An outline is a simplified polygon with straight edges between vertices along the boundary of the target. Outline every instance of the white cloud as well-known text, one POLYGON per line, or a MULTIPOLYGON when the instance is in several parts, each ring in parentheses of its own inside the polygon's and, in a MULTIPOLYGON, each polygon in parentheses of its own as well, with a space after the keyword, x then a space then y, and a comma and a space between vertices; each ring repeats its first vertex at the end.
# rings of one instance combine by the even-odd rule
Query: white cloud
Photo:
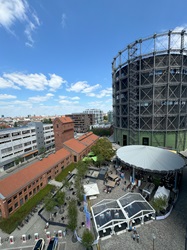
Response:
POLYGON ((101 87, 99 84, 98 84, 91 86, 85 81, 79 81, 73 84, 71 84, 71 87, 66 89, 66 90, 70 92, 71 91, 79 93, 83 93, 87 94, 92 92, 101 87))
POLYGON ((0 78, 0 89, 10 88, 17 89, 21 89, 17 86, 15 86, 13 82, 5 79, 1 77, 0 78))
POLYGON ((0 100, 12 99, 16 99, 17 97, 13 95, 4 94, 0 94, 0 100))
POLYGON ((34 41, 32 36, 34 31, 36 30, 36 28, 40 26, 40 22, 38 17, 34 10, 31 11, 31 9, 29 6, 28 2, 25 0, 0 0, 0 26, 4 27, 5 29, 13 34, 14 34, 13 27, 16 23, 18 21, 24 25, 24 32, 27 38, 27 42, 25 44, 28 46, 33 47, 34 41))
POLYGON ((89 102, 88 105, 90 108, 94 108, 93 107, 97 109, 99 109, 105 112, 109 112, 107 111, 112 110, 112 106, 111 99, 110 100, 102 101, 97 101, 89 102))
POLYGON ((55 91, 55 90, 60 88, 63 83, 67 83, 66 82, 63 78, 62 80, 62 77, 58 76, 55 74, 49 74, 50 78, 51 77, 49 81, 48 82, 49 88, 50 86, 50 91, 55 91))
POLYGON ((109 88, 101 90, 99 93, 92 93, 86 94, 90 97, 102 98, 105 97, 111 97, 112 95, 112 88, 109 88))
POLYGON ((80 100, 80 97, 76 96, 71 98, 73 100, 80 100))
POLYGON ((65 13, 62 13, 61 22, 62 27, 65 28, 66 24, 66 20, 67 18, 65 13))
POLYGON ((27 5, 25 1, 19 0, 13 0, 15 1, 9 0, 0 0, 0 25, 4 27, 5 29, 9 30, 12 25, 17 21, 22 21, 26 20, 26 14, 28 5, 27 5))
POLYGON ((5 73, 3 74, 3 78, 0 78, 0 88, 2 88, 1 85, 6 87, 3 88, 11 87, 14 88, 26 87, 24 88, 37 91, 41 91, 47 89, 45 88, 50 88, 50 91, 56 91, 56 89, 60 88, 62 84, 66 82, 63 78, 54 74, 49 74, 50 78, 48 80, 47 77, 43 74, 25 74, 21 73, 17 72, 19 73, 13 73, 9 74, 5 73))
POLYGON ((64 96, 59 96, 59 103, 62 104, 67 105, 71 105, 78 104, 80 99, 78 96, 74 97, 64 96))
POLYGON ((38 103, 48 101, 51 97, 55 96, 53 94, 49 93, 44 96, 41 96, 29 97, 28 101, 32 102, 33 103, 38 103))
POLYGON ((59 101, 59 103, 65 105, 70 105, 77 104, 80 102, 76 101, 72 101, 63 99, 59 101))

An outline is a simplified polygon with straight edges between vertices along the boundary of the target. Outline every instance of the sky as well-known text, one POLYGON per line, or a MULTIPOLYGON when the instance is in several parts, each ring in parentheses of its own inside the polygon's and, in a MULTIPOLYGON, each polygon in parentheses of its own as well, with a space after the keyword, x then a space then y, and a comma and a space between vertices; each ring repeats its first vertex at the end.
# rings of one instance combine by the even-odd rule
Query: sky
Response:
POLYGON ((186 1, 180 0, 177 3, 171 0, 159 0, 155 1, 145 0, 140 1, 120 0, 18 0, 0 0, 0 116, 11 117, 34 115, 61 115, 82 112, 86 109, 99 109, 105 112, 112 110, 112 61, 117 54, 130 43, 138 39, 148 37, 156 33, 161 33, 168 30, 183 29, 187 28, 186 1))

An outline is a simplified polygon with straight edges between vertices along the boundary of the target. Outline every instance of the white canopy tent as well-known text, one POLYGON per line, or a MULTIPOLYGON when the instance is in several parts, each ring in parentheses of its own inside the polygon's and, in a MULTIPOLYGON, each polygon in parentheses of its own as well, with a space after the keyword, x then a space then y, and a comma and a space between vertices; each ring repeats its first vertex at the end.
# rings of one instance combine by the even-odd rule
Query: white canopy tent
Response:
POLYGON ((168 199, 170 194, 170 190, 166 189, 163 185, 162 187, 160 186, 159 186, 154 196, 154 198, 157 198, 166 196, 167 200, 168 199))
POLYGON ((98 195, 100 193, 98 187, 97 183, 92 183, 84 185, 83 184, 84 190, 84 192, 87 197, 94 196, 98 195))
POLYGON ((139 145, 133 145, 129 146, 125 146, 118 149, 116 154, 117 154, 118 159, 119 159, 123 162, 132 166, 135 168, 137 168, 149 171, 165 172, 178 170, 185 166, 185 162, 183 158, 178 154, 176 154, 168 150, 156 147, 139 145))
POLYGON ((127 229, 133 224, 143 223, 148 220, 152 220, 155 215, 155 211, 153 207, 145 200, 141 194, 137 193, 128 193, 116 200, 114 199, 105 199, 92 206, 91 209, 92 215, 96 230, 101 237, 106 236, 109 234, 114 234, 115 232, 127 229))

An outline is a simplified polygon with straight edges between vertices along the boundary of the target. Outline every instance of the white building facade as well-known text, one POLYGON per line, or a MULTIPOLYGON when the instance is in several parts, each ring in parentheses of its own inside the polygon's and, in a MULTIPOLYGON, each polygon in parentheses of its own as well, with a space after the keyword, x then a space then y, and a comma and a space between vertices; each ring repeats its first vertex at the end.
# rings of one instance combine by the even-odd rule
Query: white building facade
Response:
POLYGON ((103 123, 103 118, 104 114, 103 111, 102 111, 98 109, 85 109, 87 110, 83 111, 83 113, 90 114, 94 114, 95 118, 95 124, 98 124, 103 123))
POLYGON ((54 139, 53 124, 44 124, 41 122, 32 122, 26 126, 0 130, 0 171, 6 170, 12 167, 17 163, 26 161, 34 157, 39 153, 42 148, 49 150, 50 148, 54 148, 54 139))

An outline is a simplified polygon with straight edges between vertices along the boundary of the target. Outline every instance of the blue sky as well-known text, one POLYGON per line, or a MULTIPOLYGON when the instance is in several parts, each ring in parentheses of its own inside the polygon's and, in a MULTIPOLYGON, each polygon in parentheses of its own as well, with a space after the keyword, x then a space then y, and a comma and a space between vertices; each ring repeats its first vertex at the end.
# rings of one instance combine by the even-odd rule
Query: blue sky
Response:
POLYGON ((171 29, 187 28, 186 1, 180 0, 176 3, 170 0, 152 2, 147 0, 138 1, 120 0, 32 0, 0 0, 0 111, 0 115, 11 116, 44 115, 62 115, 95 108, 100 109, 106 112, 112 109, 112 74, 111 64, 115 55, 129 43, 137 39, 142 38, 171 29))

